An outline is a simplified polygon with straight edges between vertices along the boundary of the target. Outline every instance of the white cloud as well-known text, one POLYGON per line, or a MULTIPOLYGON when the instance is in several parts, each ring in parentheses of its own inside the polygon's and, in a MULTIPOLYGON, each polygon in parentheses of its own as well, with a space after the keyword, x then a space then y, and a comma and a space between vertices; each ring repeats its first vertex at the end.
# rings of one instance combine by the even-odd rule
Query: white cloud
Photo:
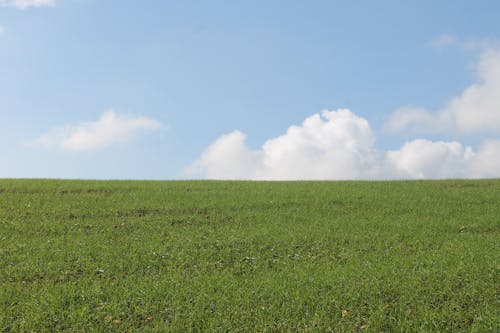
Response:
POLYGON ((373 172, 371 160, 376 157, 372 147, 375 140, 367 121, 356 116, 348 110, 343 109, 338 111, 323 111, 321 115, 317 114, 305 119, 301 126, 291 126, 284 135, 268 140, 259 151, 252 151, 245 146, 245 135, 238 131, 223 136, 214 142, 202 155, 200 159, 188 168, 188 173, 202 178, 233 179, 241 178, 256 179, 300 179, 331 178, 344 179, 357 178, 364 169, 366 176, 373 172))
MULTIPOLYGON (((386 152, 386 164, 391 173, 394 178, 408 178, 417 179, 440 178, 460 178, 467 177, 468 173, 468 165, 474 153, 470 147, 464 148, 462 144, 458 142, 444 142, 442 141, 434 142, 422 139, 418 139, 406 143, 401 149, 393 151, 386 152)), ((392 176, 388 173, 387 176, 392 176)))
POLYGON ((348 110, 343 109, 336 111, 325 111, 307 118, 300 126, 291 126, 284 135, 268 140, 259 150, 251 150, 245 144, 245 135, 238 131, 220 137, 203 152, 200 158, 186 169, 187 175, 194 178, 227 179, 263 179, 274 180, 287 179, 291 180, 302 179, 399 179, 500 177, 500 141, 487 141, 476 151, 457 142, 434 142, 426 140, 416 140, 408 142, 399 150, 379 151, 374 148, 375 139, 369 124, 366 120, 357 116, 348 110))
POLYGON ((202 155, 199 161, 188 167, 187 174, 196 175, 206 178, 223 179, 234 179, 255 178, 262 168, 262 164, 261 152, 251 151, 245 145, 245 134, 239 131, 233 132, 222 136, 209 146, 202 155))
POLYGON ((155 120, 144 117, 127 117, 119 115, 113 111, 106 111, 97 121, 59 127, 41 135, 30 144, 36 147, 51 148, 55 147, 68 151, 81 151, 101 149, 117 143, 122 143, 127 141, 140 132, 155 130, 161 128, 161 123, 155 120))
POLYGON ((442 132, 455 132, 469 134, 485 132, 500 132, 500 49, 485 49, 482 53, 477 68, 478 82, 465 89, 462 94, 454 98, 441 111, 433 112, 420 108, 402 108, 395 111, 386 124, 387 129, 392 132, 407 130, 419 132, 427 131, 442 132))
POLYGON ((0 25, 0 34, 4 32, 5 32, 6 28, 4 26, 0 25))
POLYGON ((472 178, 476 178, 487 177, 492 178, 500 176, 500 140, 488 140, 483 142, 479 149, 478 153, 475 154, 468 165, 468 175, 472 178))
POLYGON ((15 7, 21 9, 25 9, 31 7, 35 7, 54 6, 56 1, 57 0, 0 0, 0 5, 9 6, 15 7))

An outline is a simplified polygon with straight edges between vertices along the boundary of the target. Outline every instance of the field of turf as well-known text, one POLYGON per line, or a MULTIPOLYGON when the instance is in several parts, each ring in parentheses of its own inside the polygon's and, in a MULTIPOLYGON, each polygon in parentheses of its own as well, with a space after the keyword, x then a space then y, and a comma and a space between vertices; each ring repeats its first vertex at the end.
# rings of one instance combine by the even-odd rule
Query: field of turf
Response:
POLYGON ((0 180, 0 332, 99 331, 156 331, 289 332, 301 331, 322 332, 500 332, 500 180, 467 181, 357 182, 85 181, 38 180, 0 180))

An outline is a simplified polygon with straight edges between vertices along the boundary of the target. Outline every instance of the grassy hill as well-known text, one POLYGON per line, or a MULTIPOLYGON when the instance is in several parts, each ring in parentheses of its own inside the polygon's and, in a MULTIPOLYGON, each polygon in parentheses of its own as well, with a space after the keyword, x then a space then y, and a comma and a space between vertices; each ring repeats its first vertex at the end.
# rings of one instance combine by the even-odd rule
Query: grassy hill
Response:
POLYGON ((0 180, 0 332, 37 331, 221 331, 240 332, 255 331, 388 332, 399 331, 500 332, 499 296, 500 180, 462 181, 363 182, 272 182, 0 180))

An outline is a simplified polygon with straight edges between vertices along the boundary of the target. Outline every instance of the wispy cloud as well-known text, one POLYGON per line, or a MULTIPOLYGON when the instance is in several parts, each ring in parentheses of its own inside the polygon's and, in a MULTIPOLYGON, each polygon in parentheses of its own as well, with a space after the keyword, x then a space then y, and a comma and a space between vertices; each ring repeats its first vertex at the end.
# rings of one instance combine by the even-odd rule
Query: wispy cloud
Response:
POLYGON ((448 34, 443 34, 432 40, 431 45, 436 48, 440 48, 445 47, 456 44, 458 40, 456 36, 448 34))
POLYGON ((56 2, 56 0, 0 0, 0 5, 6 6, 10 6, 18 8, 23 10, 30 7, 39 7, 50 6, 54 6, 56 2))
POLYGON ((342 109, 335 111, 325 111, 307 118, 300 126, 290 126, 284 135, 270 139, 259 149, 253 150, 245 146, 245 134, 235 131, 219 138, 204 151, 198 160, 186 168, 186 175, 195 178, 226 179, 265 179, 269 180, 324 179, 408 179, 439 178, 463 178, 500 177, 500 141, 485 141, 477 151, 458 142, 431 141, 419 139, 408 142, 397 150, 382 151, 375 148, 375 137, 367 120, 357 116, 349 110, 342 109))
POLYGON ((133 137, 140 133, 157 130, 162 126, 160 122, 146 117, 128 117, 120 115, 113 111, 106 111, 97 121, 81 123, 76 125, 68 125, 52 129, 48 132, 41 135, 30 143, 31 147, 56 148, 67 151, 85 151, 101 149, 114 144, 127 142, 133 137))
POLYGON ((482 50, 495 48, 499 48, 500 44, 498 40, 490 38, 470 39, 461 39, 454 35, 448 34, 443 34, 432 40, 431 45, 437 49, 444 49, 442 48, 453 46, 461 48, 465 50, 482 50))
POLYGON ((431 111, 421 108, 408 107, 397 109, 386 123, 386 129, 393 132, 410 130, 416 133, 421 132, 455 132, 468 134, 486 132, 500 132, 500 49, 494 48, 483 49, 479 62, 476 67, 477 77, 477 82, 468 87, 459 95, 449 101, 445 108, 436 112, 431 111))

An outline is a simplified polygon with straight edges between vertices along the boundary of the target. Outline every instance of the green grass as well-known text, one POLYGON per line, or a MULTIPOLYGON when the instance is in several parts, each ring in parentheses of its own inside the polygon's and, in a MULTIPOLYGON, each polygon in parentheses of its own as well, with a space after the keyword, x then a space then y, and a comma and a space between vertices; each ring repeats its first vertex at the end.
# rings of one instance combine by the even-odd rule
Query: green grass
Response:
POLYGON ((279 332, 283 331, 344 332, 500 332, 499 296, 500 181, 327 182, 103 181, 22 180, 0 180, 0 332, 51 331, 168 331, 279 332))

